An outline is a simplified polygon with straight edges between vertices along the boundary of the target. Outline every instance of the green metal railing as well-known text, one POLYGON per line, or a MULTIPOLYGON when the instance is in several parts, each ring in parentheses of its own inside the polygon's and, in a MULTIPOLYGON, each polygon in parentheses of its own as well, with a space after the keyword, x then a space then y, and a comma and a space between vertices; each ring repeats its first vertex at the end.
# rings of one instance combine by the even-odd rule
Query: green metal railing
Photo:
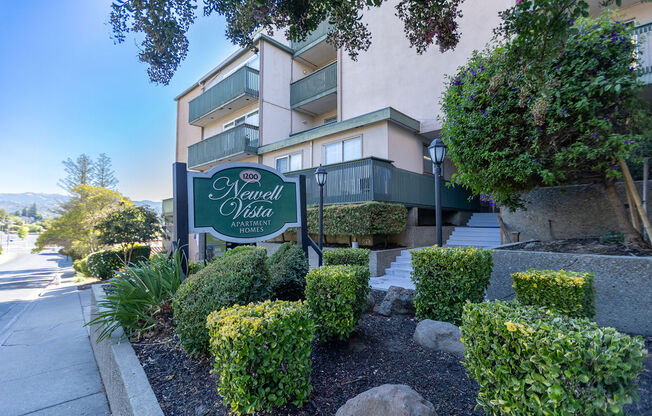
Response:
POLYGON ((259 75, 258 70, 245 66, 233 73, 194 99, 189 102, 189 123, 192 123, 229 102, 245 94, 255 98, 259 96, 259 75))
POLYGON ((173 198, 170 198, 162 200, 162 215, 165 216, 172 216, 174 212, 174 203, 173 205, 174 200, 173 198))
POLYGON ((304 40, 297 42, 291 41, 291 47, 295 52, 300 50, 314 42, 326 37, 326 36, 330 30, 331 26, 328 22, 328 20, 323 20, 318 26, 315 31, 308 34, 304 40))
POLYGON ((255 155, 257 153, 258 141, 258 127, 246 124, 243 124, 196 143, 188 147, 188 168, 194 168, 232 156, 243 153, 255 155))
MULTIPOLYGON (((389 161, 372 157, 325 166, 328 173, 327 180, 324 190, 325 204, 360 203, 370 201, 392 202, 401 203, 407 206, 429 207, 435 207, 434 188, 434 178, 430 175, 420 174, 395 167, 389 161)), ((477 198, 469 200, 470 192, 459 186, 451 186, 445 185, 442 191, 442 208, 447 209, 476 210, 481 207, 477 198)), ((319 187, 315 180, 313 168, 286 173, 287 176, 295 177, 301 174, 306 175, 307 204, 317 204, 319 200, 319 187)))
POLYGON ((337 62, 334 62, 291 84, 290 95, 291 93, 291 107, 295 108, 319 98, 337 91, 337 62))
POLYGON ((652 21, 643 25, 637 26, 632 30, 637 46, 637 58, 640 71, 641 80, 642 80, 644 84, 652 84, 652 49, 651 45, 652 35, 652 21))

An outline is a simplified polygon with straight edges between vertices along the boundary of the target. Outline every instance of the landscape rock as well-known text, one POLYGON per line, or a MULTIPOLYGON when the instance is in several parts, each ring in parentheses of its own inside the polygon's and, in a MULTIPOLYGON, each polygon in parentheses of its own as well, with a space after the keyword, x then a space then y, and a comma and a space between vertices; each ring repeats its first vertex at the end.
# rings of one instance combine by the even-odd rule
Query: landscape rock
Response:
POLYGON ((392 384, 385 384, 366 391, 349 400, 336 412, 336 416, 437 416, 433 404, 426 400, 418 393, 410 387, 406 385, 392 384))
POLYGON ((427 319, 418 323, 413 337, 414 341, 426 349, 442 351, 458 355, 463 357, 464 352, 464 348, 463 344, 460 340, 461 336, 461 332, 458 327, 450 323, 427 319))
POLYGON ((366 305, 365 312, 369 313, 374 311, 375 303, 375 299, 372 293, 369 293, 367 297, 367 301, 366 305))
POLYGON ((413 300, 414 298, 414 290, 394 286, 390 286, 386 295, 378 309, 378 313, 383 316, 402 315, 414 315, 415 309, 413 300))

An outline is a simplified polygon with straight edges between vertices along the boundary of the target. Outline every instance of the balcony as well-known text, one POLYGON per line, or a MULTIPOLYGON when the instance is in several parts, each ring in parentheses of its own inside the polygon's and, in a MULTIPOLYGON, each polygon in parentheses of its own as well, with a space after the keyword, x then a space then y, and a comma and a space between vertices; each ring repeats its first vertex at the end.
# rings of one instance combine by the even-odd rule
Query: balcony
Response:
POLYGON ((244 66, 222 80, 217 84, 189 102, 189 123, 196 126, 205 126, 212 121, 225 116, 232 112, 242 108, 257 100, 259 95, 259 75, 258 70, 244 66))
POLYGON ((294 57, 308 62, 317 67, 320 67, 336 58, 336 49, 326 41, 328 33, 332 27, 329 22, 326 20, 319 24, 316 30, 307 35, 304 40, 297 42, 291 41, 291 48, 295 50, 294 57))
POLYGON ((172 198, 162 199, 162 216, 165 217, 172 217, 174 212, 174 199, 172 198))
MULTIPOLYGON (((401 203, 409 207, 415 207, 433 208, 435 205, 433 176, 421 174, 394 167, 391 162, 386 160, 372 157, 325 166, 328 173, 327 182, 324 189, 324 204, 335 204, 358 203, 373 201, 401 203)), ((442 193, 442 208, 454 210, 477 210, 481 208, 477 198, 469 200, 470 192, 459 186, 443 186, 442 193)), ((307 204, 317 204, 319 200, 319 187, 316 183, 314 175, 314 168, 291 172, 285 175, 293 177, 301 174, 306 175, 307 204)))
POLYGON ((257 154, 258 140, 258 127, 245 124, 243 124, 194 144, 188 147, 188 168, 195 169, 203 167, 216 162, 227 160, 238 160, 248 156, 257 154))
POLYGON ((312 115, 321 114, 336 107, 337 87, 337 62, 334 62, 329 65, 291 84, 290 95, 291 108, 305 112, 312 115))
POLYGON ((640 77, 642 82, 646 85, 652 84, 652 49, 651 45, 652 37, 652 21, 643 25, 636 26, 632 32, 635 37, 635 40, 638 46, 637 58, 639 62, 640 70, 640 77))

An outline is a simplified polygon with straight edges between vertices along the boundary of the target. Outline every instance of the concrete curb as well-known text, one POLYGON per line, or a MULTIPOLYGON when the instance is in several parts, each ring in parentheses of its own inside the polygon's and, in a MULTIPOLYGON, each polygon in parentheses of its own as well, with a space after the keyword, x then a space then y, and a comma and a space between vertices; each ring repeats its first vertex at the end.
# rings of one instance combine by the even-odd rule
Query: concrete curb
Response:
MULTIPOLYGON (((114 332, 111 337, 96 343, 100 331, 99 326, 93 325, 90 330, 91 344, 106 392, 112 414, 116 416, 128 415, 141 416, 163 416, 164 414, 149 383, 146 375, 131 345, 124 335, 122 328, 114 332)), ((101 308, 97 306, 99 301, 105 297, 105 293, 100 284, 91 286, 91 320, 96 318, 101 308)))

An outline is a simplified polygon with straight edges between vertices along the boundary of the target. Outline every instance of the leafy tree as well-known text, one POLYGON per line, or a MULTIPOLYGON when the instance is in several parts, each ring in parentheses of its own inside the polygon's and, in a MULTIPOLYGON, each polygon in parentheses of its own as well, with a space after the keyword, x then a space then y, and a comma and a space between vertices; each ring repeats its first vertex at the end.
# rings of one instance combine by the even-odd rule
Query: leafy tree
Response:
POLYGON ((637 143, 643 140, 642 134, 649 122, 648 112, 638 96, 642 88, 633 65, 633 46, 628 25, 605 17, 594 20, 581 17, 587 11, 577 1, 566 1, 567 7, 559 7, 559 0, 523 0, 512 10, 503 14, 503 23, 499 29, 503 36, 501 44, 482 52, 476 52, 452 79, 442 101, 444 117, 442 135, 447 140, 451 157, 459 170, 454 180, 465 185, 477 194, 489 196, 496 202, 513 209, 523 206, 523 193, 537 187, 602 181, 621 227, 632 241, 637 238, 613 186, 613 180, 619 177, 618 159, 630 155, 637 143))
POLYGON ((69 200, 61 204, 57 212, 59 216, 51 221, 47 230, 40 235, 36 242, 36 251, 41 250, 47 246, 62 246, 64 251, 73 257, 80 258, 100 248, 99 234, 96 227, 105 216, 111 212, 120 208, 132 206, 132 201, 115 191, 88 185, 79 185, 71 189, 71 196, 69 200))
POLYGON ((149 208, 130 206, 112 212, 99 222, 96 229, 99 233, 99 240, 102 244, 109 245, 119 245, 124 254, 125 263, 130 264, 132 252, 135 246, 140 243, 144 243, 151 240, 159 234, 161 230, 161 226, 158 214, 149 208))
POLYGON ((25 215, 32 218, 36 218, 38 214, 37 209, 36 203, 33 203, 27 210, 26 214, 28 215, 25 215))
POLYGON ((65 171, 67 176, 59 181, 58 185, 70 193, 77 185, 91 185, 93 174, 93 163, 90 157, 85 154, 81 154, 75 161, 69 158, 62 162, 65 167, 65 171))
POLYGON ((101 153, 98 158, 93 165, 93 186, 106 188, 109 189, 114 189, 118 181, 115 177, 115 172, 112 168, 111 158, 104 153, 101 153))
POLYGON ((24 226, 20 226, 17 230, 17 234, 19 238, 23 239, 28 235, 28 231, 27 230, 24 226))

